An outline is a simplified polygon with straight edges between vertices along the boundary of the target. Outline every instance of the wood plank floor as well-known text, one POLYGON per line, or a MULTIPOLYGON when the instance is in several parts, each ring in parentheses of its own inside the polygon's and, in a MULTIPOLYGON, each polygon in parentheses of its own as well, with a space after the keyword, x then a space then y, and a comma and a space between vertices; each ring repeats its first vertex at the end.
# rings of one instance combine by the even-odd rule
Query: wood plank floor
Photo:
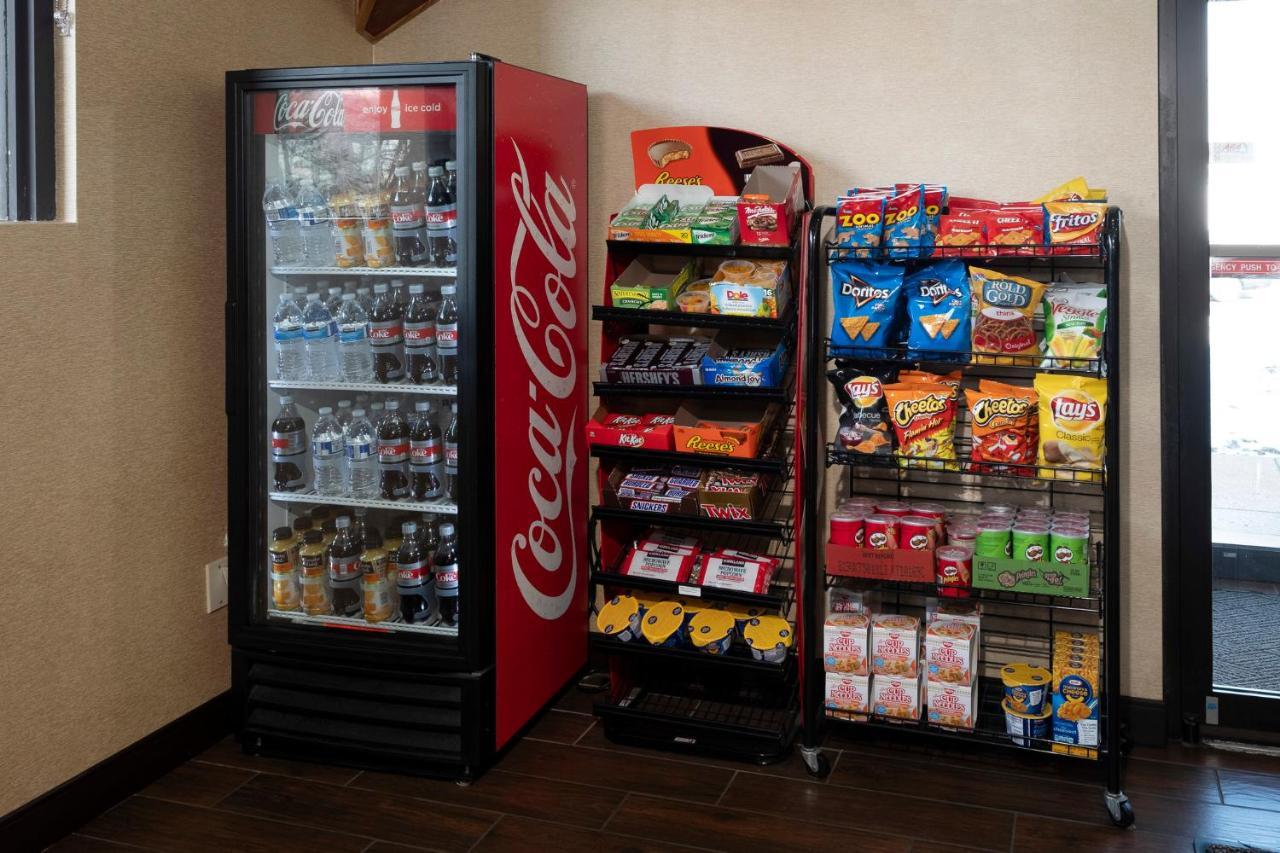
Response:
POLYGON ((245 756, 231 740, 220 743, 49 848, 57 853, 151 851, 408 853, 415 850, 516 851, 816 850, 957 853, 961 851, 1175 851, 1191 853, 1194 839, 1208 837, 1280 850, 1280 759, 1176 746, 1134 751, 1125 785, 1138 816, 1135 830, 1112 828, 1103 809, 1097 768, 1083 762, 1047 762, 1015 753, 994 755, 885 744, 846 733, 828 738, 833 771, 825 782, 811 780, 796 755, 776 766, 761 767, 619 747, 605 739, 583 696, 570 693, 491 771, 470 787, 418 778, 245 756))

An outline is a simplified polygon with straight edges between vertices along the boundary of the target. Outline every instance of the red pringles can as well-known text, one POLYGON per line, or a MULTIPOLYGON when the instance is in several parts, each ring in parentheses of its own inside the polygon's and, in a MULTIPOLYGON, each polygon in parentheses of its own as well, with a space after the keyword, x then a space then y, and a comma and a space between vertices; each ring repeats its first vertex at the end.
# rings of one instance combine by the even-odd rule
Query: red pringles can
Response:
POLYGON ((899 539, 900 519, 892 515, 881 513, 875 513, 866 518, 864 524, 865 547, 875 550, 897 549, 899 539))
POLYGON ((843 510, 838 510, 830 516, 830 529, 829 544, 836 544, 862 548, 864 544, 864 528, 866 517, 865 513, 843 510))
POLYGON ((877 502, 875 506, 876 513, 894 516, 900 518, 911 514, 912 506, 906 502, 891 500, 877 502))
POLYGON ((946 597, 969 598, 972 575, 972 552, 962 546, 944 546, 935 551, 935 579, 939 596, 946 597))
POLYGON ((931 550, 937 546, 937 531, 935 519, 929 517, 917 515, 909 515, 899 519, 899 532, 898 543, 900 548, 906 550, 931 550))

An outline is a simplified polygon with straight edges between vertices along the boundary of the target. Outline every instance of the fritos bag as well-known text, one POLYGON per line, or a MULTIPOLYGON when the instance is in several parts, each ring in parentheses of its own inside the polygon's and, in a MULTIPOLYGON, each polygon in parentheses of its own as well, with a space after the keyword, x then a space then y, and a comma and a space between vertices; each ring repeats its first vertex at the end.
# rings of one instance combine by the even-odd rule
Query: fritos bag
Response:
POLYGON ((886 367, 878 367, 837 360, 835 369, 828 372, 828 379, 832 384, 841 407, 837 437, 840 445, 844 450, 871 455, 888 455, 892 449, 892 440, 886 412, 883 386, 894 379, 894 369, 886 367))
POLYGON ((950 260, 932 263, 913 272, 906 279, 906 295, 909 323, 907 346, 911 355, 934 361, 968 361, 972 306, 966 266, 960 261, 950 260))
POLYGON ((901 383, 885 386, 884 391, 889 413, 897 438, 899 456, 914 459, 937 460, 923 466, 940 470, 958 470, 954 440, 957 405, 954 390, 944 385, 901 383))
MULTIPOLYGON (((1042 468, 1101 468, 1105 457, 1105 430, 1108 388, 1106 380, 1062 375, 1037 374, 1034 383, 1038 395, 1039 427, 1041 439, 1037 464, 1042 468)), ((1097 477, 1069 472, 1052 474, 1058 478, 1091 481, 1097 477)), ((1050 473, 1042 470, 1042 476, 1050 473)))
POLYGON ((1070 368, 1080 365, 1073 359, 1095 359, 1100 357, 1106 325, 1108 302, 1106 289, 1097 284, 1055 284, 1049 286, 1044 295, 1043 306, 1045 323, 1043 348, 1046 355, 1040 366, 1046 368, 1070 368))
POLYGON ((1051 253, 1055 255, 1088 254, 1097 252, 1108 206, 1095 202, 1049 202, 1044 205, 1047 219, 1047 235, 1051 253))
POLYGON ((885 347, 891 342, 903 286, 903 271, 900 265, 882 264, 843 258, 830 264, 834 312, 831 336, 832 346, 856 350, 867 357, 880 357, 886 354, 885 347))
POLYGON ((915 184, 889 197, 886 203, 885 218, 884 243, 889 258, 913 258, 922 256, 922 247, 932 246, 932 236, 927 227, 925 192, 924 184, 915 184))
POLYGON ((1033 321, 1036 306, 1040 301, 1045 285, 1033 280, 976 267, 970 267, 970 278, 975 306, 973 322, 973 362, 985 364, 1029 364, 1024 357, 1039 355, 1039 348, 1033 321), (994 355, 977 355, 977 353, 989 353, 994 355))
POLYGON ((852 256, 860 258, 871 258, 879 256, 883 231, 886 194, 881 192, 862 192, 839 198, 837 203, 835 236, 837 249, 853 249, 852 256))
POLYGON ((1090 189, 1084 177, 1076 177, 1062 184, 1034 201, 1038 203, 1043 203, 1064 201, 1068 202, 1081 201, 1089 198, 1090 189))
MULTIPOLYGON (((1006 466, 1022 464, 1028 466, 1034 462, 1037 452, 1032 425, 1038 418, 1035 389, 1010 386, 998 386, 985 388, 965 389, 971 431, 970 470, 980 472, 1002 469, 1006 466)), ((1012 474, 1031 475, 1031 467, 1013 468, 1012 474)))

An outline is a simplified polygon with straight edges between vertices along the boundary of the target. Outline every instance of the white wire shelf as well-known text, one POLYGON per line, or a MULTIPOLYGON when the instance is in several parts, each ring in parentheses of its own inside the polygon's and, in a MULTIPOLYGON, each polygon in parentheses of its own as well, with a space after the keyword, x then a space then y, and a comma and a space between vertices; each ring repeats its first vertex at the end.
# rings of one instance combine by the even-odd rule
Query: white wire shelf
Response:
POLYGON ((400 510, 452 515, 457 515, 458 509, 454 502, 442 501, 386 500, 378 498, 361 498, 339 495, 323 495, 309 490, 307 491, 285 492, 273 491, 269 493, 270 499, 276 502, 313 504, 335 506, 363 507, 375 509, 400 510))
POLYGON ((370 623, 361 618, 330 615, 309 615, 299 612, 281 611, 269 608, 268 613, 270 617, 286 620, 299 624, 314 625, 377 633, 416 633, 452 637, 457 637, 458 627, 427 624, 399 622, 388 622, 370 623))
POLYGON ((342 267, 332 266, 326 267, 304 266, 271 266, 271 273, 276 276, 297 276, 302 275, 340 277, 376 276, 397 277, 424 277, 457 278, 457 267, 342 267))
POLYGON ((414 384, 410 382, 381 383, 371 382, 316 381, 306 380, 273 380, 268 381, 270 388, 283 390, 290 389, 384 393, 405 393, 449 397, 457 397, 457 386, 438 384, 414 384))

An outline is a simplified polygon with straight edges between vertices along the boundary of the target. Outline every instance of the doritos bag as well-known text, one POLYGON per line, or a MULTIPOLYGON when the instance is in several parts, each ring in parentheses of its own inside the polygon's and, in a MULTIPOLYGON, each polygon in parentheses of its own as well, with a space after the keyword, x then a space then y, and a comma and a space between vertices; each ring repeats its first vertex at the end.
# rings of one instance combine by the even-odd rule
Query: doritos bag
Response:
POLYGON ((909 325, 907 346, 910 355, 932 361, 968 361, 972 307, 968 276, 965 265, 961 261, 950 260, 932 263, 913 272, 906 278, 905 285, 909 325))
POLYGON ((926 463, 923 467, 940 470, 958 470, 954 441, 957 404, 954 391, 947 386, 909 383, 883 386, 891 423, 897 436, 898 456, 913 459, 937 460, 926 463))
POLYGON ((841 408, 837 438, 839 445, 843 450, 870 455, 889 455, 893 446, 886 412, 883 386, 894 378, 894 370, 888 367, 864 365, 844 360, 836 362, 836 367, 826 375, 833 385, 841 408))
POLYGON ((1030 365, 1024 357, 1039 354, 1039 348, 1033 321, 1035 310, 1045 286, 1040 282, 987 269, 970 266, 970 280, 975 308, 973 319, 972 346, 975 363, 1012 365, 1023 364, 1030 365), (999 354, 1002 358, 979 353, 999 354))
POLYGON ((837 249, 853 249, 852 256, 860 258, 871 258, 879 255, 883 231, 886 194, 878 192, 863 192, 839 198, 837 202, 835 235, 837 249))
POLYGON ((834 313, 831 334, 832 346, 859 351, 869 357, 882 357, 887 354, 885 348, 891 341, 902 290, 903 272, 901 266, 846 259, 833 262, 830 266, 833 292, 834 313))
POLYGON ((885 227, 883 243, 887 248, 887 256, 893 258, 915 258, 923 255, 922 247, 932 247, 932 234, 927 227, 925 192, 924 185, 917 184, 888 198, 885 210, 885 227))
MULTIPOLYGON (((1030 466, 1035 460, 1037 447, 1033 439, 1032 425, 1038 418, 1035 391, 1030 388, 996 385, 965 390, 971 428, 970 470, 977 472, 1000 471, 1006 466, 1020 464, 1030 466)), ((1011 474, 1031 475, 1031 467, 1013 468, 1011 474)))

